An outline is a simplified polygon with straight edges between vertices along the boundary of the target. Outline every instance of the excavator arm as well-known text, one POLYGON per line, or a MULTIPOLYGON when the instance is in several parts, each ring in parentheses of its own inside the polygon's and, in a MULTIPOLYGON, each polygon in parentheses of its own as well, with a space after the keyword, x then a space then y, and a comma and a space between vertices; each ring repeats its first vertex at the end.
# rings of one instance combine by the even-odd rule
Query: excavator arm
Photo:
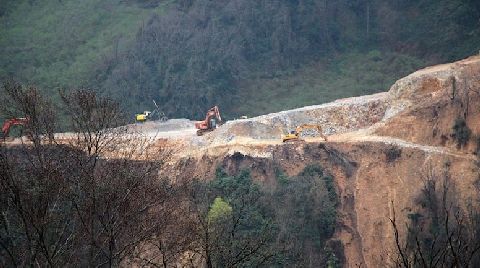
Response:
POLYGON ((314 129, 318 131, 320 133, 322 133, 322 129, 319 125, 309 124, 303 124, 301 125, 296 127, 296 130, 295 130, 297 134, 301 134, 302 131, 306 129, 314 129))
POLYGON ((223 123, 220 112, 218 106, 214 106, 207 111, 205 118, 206 119, 202 121, 198 121, 194 124, 197 130, 197 135, 201 137, 204 133, 212 131, 218 127, 216 126, 222 125, 223 123))
POLYGON ((8 137, 10 130, 11 127, 17 125, 27 125, 29 121, 27 118, 11 118, 13 119, 8 119, 4 121, 1 134, 3 137, 1 138, 5 138, 8 137))

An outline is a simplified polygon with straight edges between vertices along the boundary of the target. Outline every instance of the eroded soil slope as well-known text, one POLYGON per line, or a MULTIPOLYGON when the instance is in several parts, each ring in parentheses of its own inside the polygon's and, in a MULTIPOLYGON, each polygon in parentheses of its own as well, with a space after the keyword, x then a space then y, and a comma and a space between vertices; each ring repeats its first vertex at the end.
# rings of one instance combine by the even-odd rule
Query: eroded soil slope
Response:
MULTIPOLYGON (((246 119, 228 122, 216 130, 202 137, 196 137, 193 122, 186 119, 174 119, 164 123, 150 122, 128 126, 131 132, 149 139, 156 151, 167 148, 173 152, 162 174, 178 180, 202 179, 206 180, 214 178, 216 168, 220 166, 232 175, 243 169, 251 169, 253 177, 267 187, 276 183, 279 170, 291 176, 297 175, 306 166, 313 163, 319 164, 334 176, 340 199, 338 222, 334 239, 342 241, 347 267, 381 267, 391 262, 395 249, 394 235, 390 221, 395 210, 400 229, 400 236, 404 236, 408 214, 415 210, 415 200, 424 185, 425 178, 437 174, 448 174, 451 178, 460 200, 477 200, 476 184, 479 178, 479 168, 477 140, 480 135, 480 57, 472 57, 459 62, 426 68, 397 81, 388 92, 373 95, 344 99, 321 105, 312 106, 246 119), (307 132, 303 142, 282 143, 280 135, 302 124, 319 124, 327 138, 327 142, 316 133, 307 132), (453 128, 454 123, 459 120, 465 122, 470 134, 464 146, 459 146, 453 128)), ((56 134, 57 139, 67 142, 76 136, 72 133, 56 134)), ((137 136, 125 134, 125 141, 135 142, 137 136)), ((123 157, 120 151, 116 155, 106 155, 107 158, 123 157)), ((15 139, 12 144, 23 142, 15 139)))
MULTIPOLYGON (((204 137, 184 136, 176 140, 176 155, 165 172, 179 179, 211 179, 219 165, 232 174, 246 168, 251 169, 254 177, 268 186, 276 183, 276 170, 280 169, 290 175, 295 175, 310 163, 319 163, 334 175, 341 198, 340 213, 335 239, 341 240, 344 246, 347 266, 380 267, 391 261, 394 250, 394 240, 392 227, 389 221, 395 209, 398 222, 407 222, 407 216, 415 207, 415 199, 421 191, 425 178, 433 173, 445 173, 450 175, 460 198, 464 200, 473 198, 477 195, 474 185, 478 178, 478 159, 474 153, 477 147, 475 140, 480 134, 480 57, 472 57, 459 62, 432 67, 414 73, 398 81, 388 92, 367 96, 345 99, 323 105, 313 106, 247 119, 229 122, 204 137), (305 137, 305 142, 283 144, 280 139, 281 134, 303 123, 320 124, 329 141, 316 137, 305 137), (464 120, 471 131, 468 145, 459 147, 452 128, 456 119, 464 120)), ((167 139, 170 143, 176 139, 167 139)))

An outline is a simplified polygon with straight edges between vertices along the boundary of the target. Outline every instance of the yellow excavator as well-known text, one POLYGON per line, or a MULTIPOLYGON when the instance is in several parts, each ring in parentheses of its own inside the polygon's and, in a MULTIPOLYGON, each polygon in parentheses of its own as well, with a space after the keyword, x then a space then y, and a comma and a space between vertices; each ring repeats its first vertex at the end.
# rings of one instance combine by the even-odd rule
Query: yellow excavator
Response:
POLYGON ((322 129, 319 125, 309 124, 303 124, 301 125, 296 127, 295 130, 289 131, 291 132, 286 135, 282 135, 282 140, 283 142, 296 141, 303 141, 300 137, 301 133, 306 129, 312 129, 316 130, 321 137, 326 141, 327 141, 327 137, 323 134, 322 129))

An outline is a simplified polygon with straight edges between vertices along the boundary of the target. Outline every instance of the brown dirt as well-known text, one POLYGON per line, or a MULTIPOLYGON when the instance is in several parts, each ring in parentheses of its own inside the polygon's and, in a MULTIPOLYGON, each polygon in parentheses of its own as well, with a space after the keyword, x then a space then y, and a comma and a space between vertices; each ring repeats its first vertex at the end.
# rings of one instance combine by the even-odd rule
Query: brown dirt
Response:
POLYGON ((213 178, 216 166, 223 166, 230 174, 246 168, 251 169, 254 177, 268 186, 276 183, 274 169, 280 167, 289 175, 296 175, 309 163, 319 163, 334 175, 341 198, 338 226, 335 237, 344 243, 347 266, 383 267, 392 261, 392 255, 395 249, 392 226, 389 221, 395 209, 398 221, 403 228, 409 214, 415 209, 415 199, 423 186, 425 176, 429 172, 442 172, 447 166, 461 200, 468 200, 476 195, 474 184, 478 177, 477 157, 471 153, 477 148, 473 138, 480 135, 480 96, 477 92, 480 74, 480 57, 473 57, 460 62, 427 68, 400 80, 386 93, 343 100, 328 104, 303 108, 246 120, 230 122, 208 135, 200 146, 187 146, 187 150, 179 154, 179 159, 172 167, 179 179, 189 179, 193 177, 204 179, 213 178), (316 123, 322 125, 325 134, 329 134, 327 143, 320 138, 306 138, 306 142, 282 144, 278 135, 298 123, 316 123), (465 117, 473 136, 466 148, 458 148, 451 135, 454 121, 459 117, 465 117), (401 154, 392 160, 388 150, 398 150, 401 154))
MULTIPOLYGON (((318 163, 334 176, 341 201, 335 238, 341 240, 345 248, 346 266, 382 267, 388 265, 394 251, 393 229, 389 221, 395 210, 400 227, 406 223, 408 214, 415 209, 415 199, 423 186, 425 174, 429 172, 442 172, 448 167, 447 172, 451 175, 460 199, 467 200, 477 194, 474 185, 478 178, 478 158, 471 153, 477 148, 473 138, 480 136, 480 85, 480 57, 472 57, 459 62, 426 68, 397 81, 388 92, 373 95, 341 100, 331 103, 297 109, 250 119, 233 121, 202 137, 196 137, 192 126, 186 126, 180 130, 169 129, 169 135, 154 135, 153 148, 171 148, 174 154, 162 174, 180 180, 213 178, 217 167, 222 166, 230 175, 246 168, 251 169, 253 177, 267 186, 276 184, 275 169, 280 168, 290 175, 297 175, 307 164, 318 163), (279 135, 302 123, 320 124, 328 139, 327 143, 319 137, 305 138, 305 142, 282 144, 279 135), (464 117, 472 131, 472 138, 466 148, 458 148, 451 135, 453 123, 457 117, 464 117), (395 149, 401 153, 392 158, 388 153, 395 149)), ((146 138, 157 129, 152 124, 152 129, 145 133, 146 138)), ((406 231, 401 229, 401 236, 406 231)))

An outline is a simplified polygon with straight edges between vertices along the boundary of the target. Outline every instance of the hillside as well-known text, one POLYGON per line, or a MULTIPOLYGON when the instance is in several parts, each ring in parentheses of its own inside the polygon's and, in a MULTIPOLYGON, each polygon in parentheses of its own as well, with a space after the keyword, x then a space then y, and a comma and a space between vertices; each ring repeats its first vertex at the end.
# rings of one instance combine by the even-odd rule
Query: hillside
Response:
MULTIPOLYGON (((74 256, 76 263, 113 263, 117 266, 156 264, 190 267, 232 265, 256 266, 260 265, 313 267, 331 265, 335 267, 409 267, 426 261, 446 266, 461 262, 466 266, 476 266, 480 263, 478 229, 480 217, 478 180, 479 176, 480 96, 480 56, 473 56, 457 62, 425 68, 400 79, 386 92, 350 98, 228 122, 204 136, 196 136, 193 122, 185 119, 103 128, 103 123, 114 124, 112 117, 85 112, 84 97, 94 93, 80 92, 70 96, 73 125, 88 122, 86 127, 78 125, 80 132, 57 134, 53 143, 40 133, 50 130, 40 123, 34 131, 33 143, 22 139, 0 143, 0 174, 10 183, 0 184, 7 200, 23 206, 6 205, 4 209, 8 222, 20 222, 22 215, 28 215, 35 220, 14 225, 15 233, 9 232, 11 226, 6 224, 0 238, 23 242, 7 245, 0 260, 7 264, 16 261, 15 254, 24 254, 29 245, 29 225, 44 230, 54 241, 35 236, 30 241, 42 241, 46 244, 61 242, 69 246, 56 255, 49 255, 49 247, 34 260, 66 263, 74 256), (304 123, 320 125, 327 139, 321 138, 316 131, 302 133, 303 141, 282 142, 280 135, 304 123), (85 224, 84 217, 89 217, 93 225, 85 224), (71 202, 80 207, 72 209, 71 202)), ((104 112, 110 114, 116 104, 108 103, 104 112)))
MULTIPOLYGON (((480 128, 480 93, 480 56, 475 56, 453 63, 429 67, 413 73, 397 81, 388 92, 337 100, 329 103, 304 107, 260 116, 248 119, 230 121, 216 130, 202 137, 196 137, 193 122, 186 120, 172 120, 166 123, 151 122, 141 125, 131 125, 130 128, 150 138, 160 152, 165 148, 174 148, 174 154, 161 174, 174 177, 177 182, 188 181, 192 178, 207 180, 213 179, 220 168, 230 176, 236 176, 244 170, 249 170, 253 180, 269 191, 275 191, 285 178, 295 178, 306 168, 317 165, 323 167, 326 173, 333 177, 339 200, 334 233, 327 244, 341 242, 341 246, 335 246, 335 252, 345 267, 360 266, 373 267, 394 266, 398 256, 391 219, 395 218, 398 225, 401 243, 408 243, 406 226, 415 226, 412 214, 426 219, 419 222, 427 227, 432 213, 419 202, 429 181, 434 183, 434 191, 442 191, 441 186, 447 177, 450 185, 449 198, 456 198, 451 204, 466 209, 478 201, 478 190, 479 162, 478 155, 480 128), (303 123, 319 124, 328 140, 321 138, 314 132, 303 135, 304 142, 282 143, 280 135, 303 123), (455 126, 459 120, 464 121, 469 133, 466 140, 462 142, 455 126)), ((311 256, 322 253, 324 249, 317 249, 311 256)), ((60 135, 60 139, 69 139, 69 135, 60 135)))
POLYGON ((340 267, 480 267, 480 19, 480 0, 261 0, 0 0, 0 122, 6 123, 0 133, 0 267, 340 267), (170 119, 132 123, 134 113, 152 109, 153 98, 170 119), (222 120, 218 114, 201 124, 209 128, 197 130, 198 121, 212 105, 220 106, 222 120))
POLYGON ((0 71, 0 77, 4 78, 11 75, 26 83, 34 83, 41 87, 51 90, 58 87, 80 87, 92 77, 91 68, 100 62, 102 57, 106 57, 110 55, 117 49, 121 51, 127 46, 127 42, 134 39, 136 30, 140 27, 145 16, 161 12, 162 8, 148 10, 132 5, 119 5, 114 1, 87 1, 3 1, 0 21, 3 26, 0 35, 0 45, 2 49, 0 60, 2 64, 0 71))
POLYGON ((202 0, 194 1, 93 0, 83 1, 64 0, 32 1, 28 0, 14 1, 3 0, 0 11, 0 80, 11 76, 24 83, 35 84, 54 97, 58 88, 72 88, 89 87, 119 99, 129 114, 151 108, 151 100, 155 98, 170 117, 197 117, 214 104, 221 105, 226 116, 232 118, 245 114, 251 116, 310 104, 327 102, 340 98, 386 91, 395 80, 423 66, 458 59, 475 53, 480 43, 478 29, 479 7, 477 1, 444 0, 440 1, 424 0, 418 2, 378 1, 319 1, 311 0, 276 2, 227 1, 220 3, 202 0))
POLYGON ((388 92, 340 100, 330 103, 265 115, 250 119, 229 122, 204 138, 193 138, 183 137, 172 142, 186 145, 179 150, 179 157, 166 172, 187 180, 192 177, 207 178, 214 176, 217 167, 223 167, 228 174, 235 174, 244 169, 250 169, 253 178, 272 188, 279 183, 278 168, 290 177, 299 174, 304 167, 317 163, 333 174, 340 198, 339 213, 335 234, 332 239, 341 241, 344 248, 345 267, 359 266, 374 267, 393 265, 398 259, 393 227, 389 219, 395 219, 399 227, 401 243, 408 240, 406 226, 416 226, 412 214, 430 220, 427 208, 419 202, 428 181, 434 181, 434 191, 440 191, 445 175, 449 180, 452 197, 456 199, 453 204, 463 207, 473 205, 478 199, 478 138, 480 134, 479 112, 480 96, 477 91, 480 85, 480 57, 476 56, 458 62, 426 68, 397 81, 388 92), (280 134, 302 123, 316 123, 321 125, 329 141, 316 137, 305 137, 306 143, 281 143, 280 134), (456 122, 463 119, 471 132, 464 144, 460 143, 455 128, 456 122))

